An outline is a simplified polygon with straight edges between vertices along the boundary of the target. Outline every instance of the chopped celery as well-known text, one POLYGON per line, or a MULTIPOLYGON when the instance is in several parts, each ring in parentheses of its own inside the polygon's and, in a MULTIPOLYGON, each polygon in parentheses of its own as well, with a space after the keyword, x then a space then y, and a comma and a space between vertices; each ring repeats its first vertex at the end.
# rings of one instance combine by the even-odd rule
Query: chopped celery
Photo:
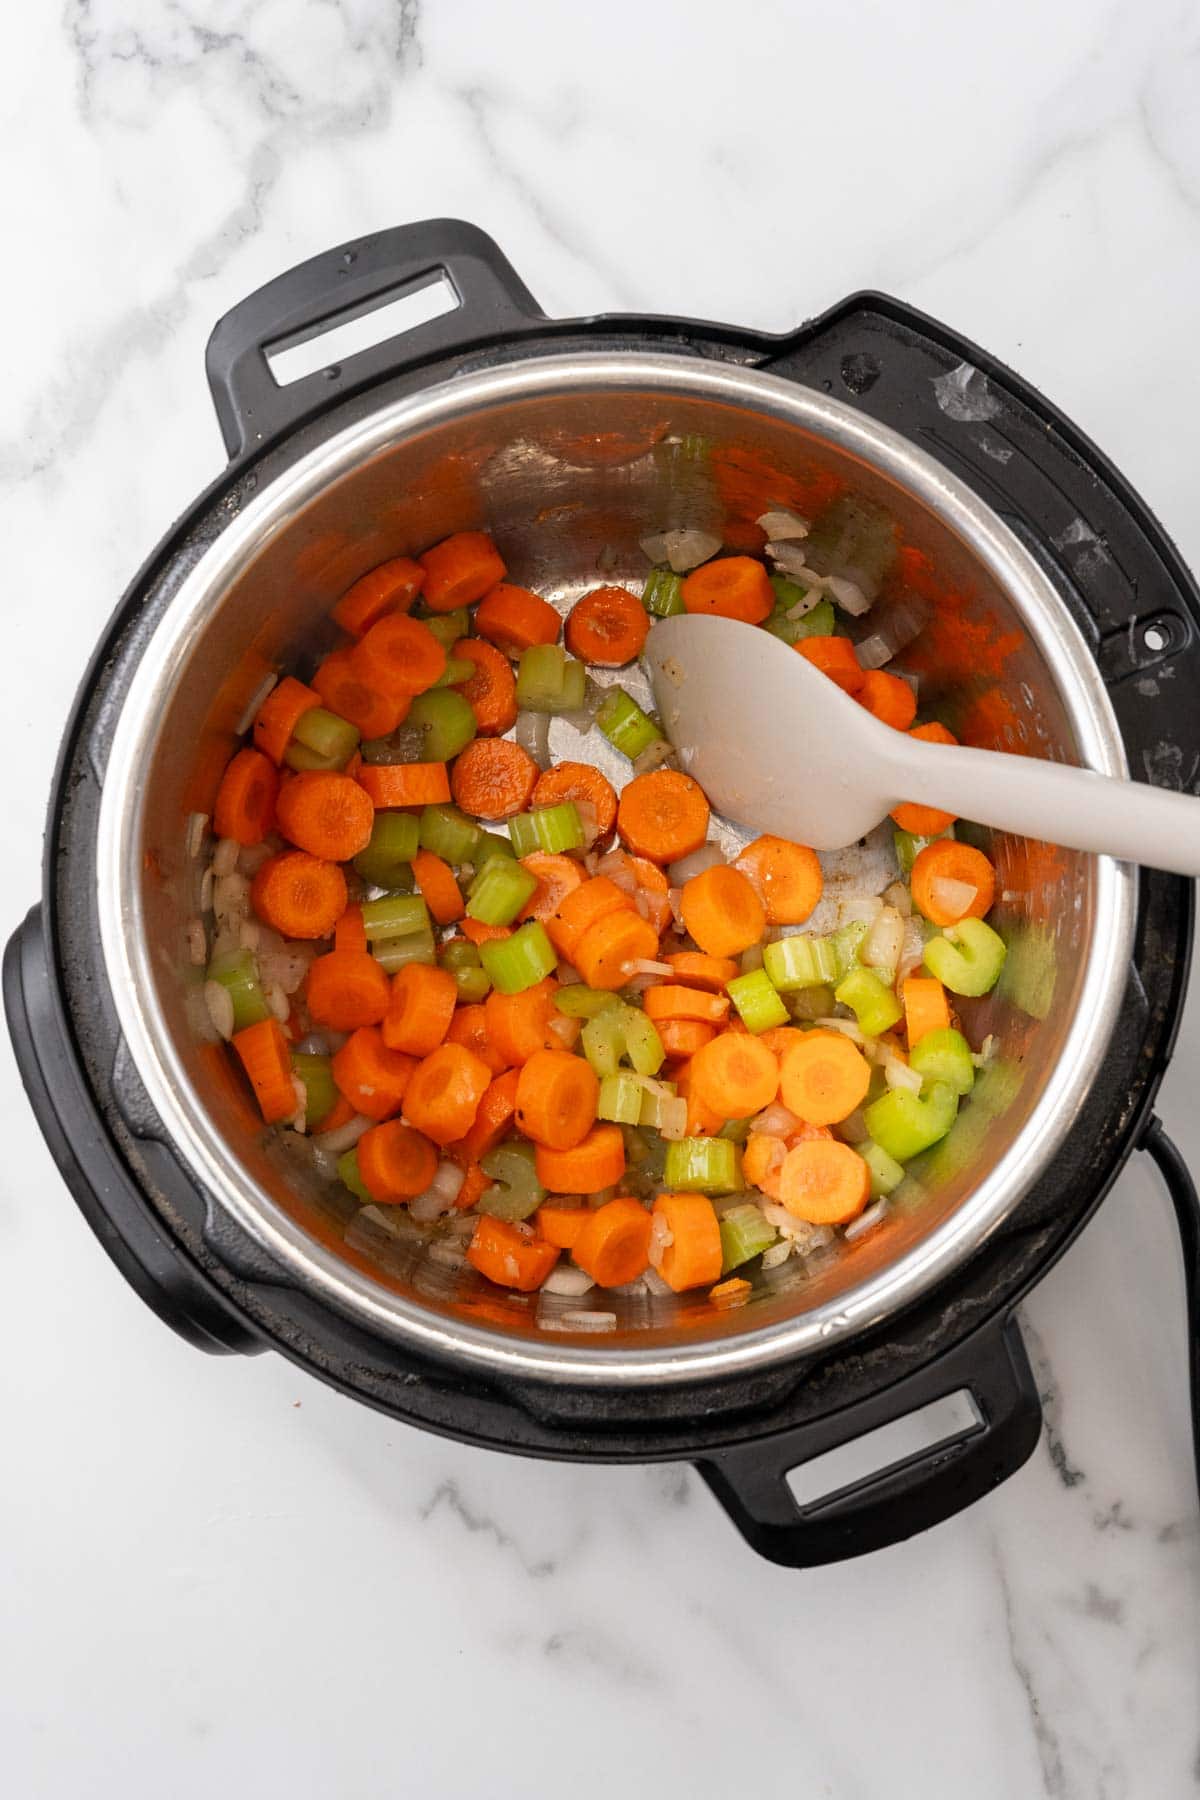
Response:
POLYGON ((682 577, 668 568, 656 567, 648 574, 643 588, 642 599, 647 611, 656 617, 666 617, 678 614, 685 610, 681 592, 682 577))
POLYGON ((441 947, 438 959, 441 966, 453 972, 463 969, 482 967, 478 946, 464 938, 455 938, 441 947))
POLYGON ((456 807, 448 804, 426 805, 420 816, 419 827, 420 846, 436 854, 448 863, 455 865, 474 860, 481 833, 479 826, 456 807))
POLYGON ((748 1031, 757 1034, 787 1023, 789 1016, 786 1008, 764 967, 730 980, 726 990, 748 1031))
POLYGON ((867 1036, 876 1036, 894 1026, 903 1015, 903 1008, 894 991, 874 970, 861 966, 850 971, 835 989, 835 999, 853 1011, 860 1030, 867 1036))
POLYGON ((359 1168, 357 1149, 353 1147, 337 1160, 337 1175, 342 1182, 361 1202, 369 1204, 372 1200, 372 1196, 363 1182, 359 1168))
POLYGON ((339 766, 346 762, 358 746, 360 739, 360 732, 346 720, 324 708, 316 707, 303 714, 294 729, 293 742, 321 757, 332 759, 339 766))
POLYGON ((748 1203, 731 1208, 721 1216, 719 1223, 722 1252, 722 1273, 726 1274, 748 1262, 776 1241, 777 1233, 756 1204, 748 1203))
POLYGON ((448 656, 443 672, 434 685, 434 690, 458 686, 469 681, 476 672, 476 664, 470 659, 448 656))
POLYGON ((821 984, 799 990, 787 996, 787 1003, 791 1019, 802 1022, 828 1017, 832 1013, 835 1003, 833 988, 821 984))
POLYGON ((545 1196, 536 1174, 535 1151, 532 1144, 509 1141, 486 1153, 479 1161, 483 1172, 492 1178, 493 1185, 486 1189, 477 1202, 480 1211, 512 1222, 523 1221, 532 1214, 545 1196))
POLYGON ((869 1139, 856 1147, 867 1165, 870 1173, 872 1198, 878 1199, 891 1193, 905 1177, 902 1165, 877 1143, 869 1139))
POLYGON ((664 1130, 673 1113, 680 1114, 680 1125, 686 1121, 686 1102, 681 1100, 677 1095, 674 1083, 656 1081, 647 1077, 638 1077, 642 1090, 641 1112, 638 1123, 641 1127, 658 1131, 664 1130))
POLYGON ((665 1055, 660 1036, 653 1021, 639 1008, 624 1006, 622 1012, 625 1054, 633 1067, 639 1074, 650 1076, 656 1074, 664 1061, 665 1055))
POLYGON ((559 853, 583 848, 586 836, 575 804, 570 801, 515 816, 508 821, 511 842, 518 858, 537 852, 559 853))
POLYGON ((466 906, 467 915, 485 924, 499 926, 510 924, 537 890, 538 878, 517 861, 499 856, 491 856, 480 868, 470 884, 466 906))
POLYGON ((483 1001, 491 990, 492 984, 487 973, 481 965, 474 967, 462 967, 451 970, 456 988, 458 1001, 464 1004, 477 1004, 483 1001))
POLYGON ((502 834, 480 830, 473 860, 478 868, 490 857, 497 856, 515 858, 517 853, 510 838, 502 834))
POLYGON ((642 1082, 636 1074, 619 1070, 606 1076, 601 1083, 597 1110, 600 1119, 611 1122, 634 1125, 640 1124, 644 1093, 642 1082))
POLYGON ((418 895, 404 894, 391 894, 364 903, 361 910, 365 934, 369 944, 402 937, 430 929, 430 919, 425 900, 418 895))
POLYGON ((555 1005, 558 1011, 569 1017, 589 1019, 600 1013, 622 1005, 614 992, 590 989, 582 981, 559 989, 555 996, 555 1005))
POLYGON ((287 747, 284 754, 284 764, 295 772, 336 772, 343 769, 346 759, 343 757, 321 754, 294 740, 287 747))
POLYGON ((596 714, 596 723, 614 747, 632 760, 665 735, 623 688, 611 687, 596 714))
POLYGON ((831 984, 839 975, 836 953, 829 939, 795 933, 764 946, 763 965, 771 984, 783 994, 807 987, 831 984))
POLYGON ((752 1122, 751 1116, 740 1119, 727 1121, 721 1128, 717 1135, 722 1138, 743 1146, 750 1133, 752 1122))
POLYGON ((586 670, 584 664, 568 657, 561 645, 533 645, 522 652, 517 675, 517 702, 523 711, 558 714, 580 710, 584 703, 586 688, 586 670))
POLYGON ((826 599, 819 600, 807 613, 794 617, 790 617, 791 609, 802 603, 807 590, 788 578, 776 575, 769 578, 776 597, 775 609, 764 623, 766 629, 786 643, 793 645, 805 638, 816 635, 825 636, 832 635, 835 628, 835 617, 832 603, 826 599))
POLYGON ((409 865, 419 846, 419 831, 417 817, 405 812, 384 810, 376 812, 369 843, 353 860, 353 866, 366 882, 384 888, 394 888, 398 878, 410 873, 409 865))
POLYGON ((605 1009, 587 1020, 582 1031, 580 1042, 585 1057, 595 1074, 603 1080, 617 1073, 625 1048, 625 1036, 623 1015, 626 1009, 620 1005, 616 1008, 605 1009))
POLYGON ((291 1058, 293 1072, 304 1085, 306 1097, 305 1122, 309 1130, 316 1129, 332 1109, 338 1098, 338 1092, 332 1076, 330 1057, 322 1055, 293 1052, 291 1058))
POLYGON ((829 942, 836 959, 837 971, 836 978, 839 982, 853 969, 859 966, 860 951, 870 929, 866 921, 857 920, 842 926, 830 935, 829 942))
POLYGON ((447 652, 448 656, 456 642, 469 635, 470 627, 470 617, 467 608, 458 608, 448 613, 421 615, 422 621, 447 652))
POLYGON ((400 935, 377 941, 371 947, 376 960, 389 976, 408 963, 415 962, 431 965, 436 963, 436 947, 431 926, 427 924, 422 928, 400 935))
POLYGON ((536 920, 529 920, 506 939, 494 940, 480 945, 481 961, 495 988, 501 995, 525 991, 553 972, 558 961, 543 926, 536 920))
POLYGON ((741 1184, 741 1158, 738 1146, 728 1140, 714 1138, 684 1138, 668 1144, 665 1158, 664 1179, 667 1188, 676 1191, 693 1191, 715 1194, 735 1192, 741 1184))
POLYGON ((953 1027, 935 1029, 924 1034, 909 1053, 909 1065, 922 1076, 926 1089, 936 1083, 948 1083, 960 1097, 970 1093, 975 1081, 975 1071, 969 1044, 963 1035, 953 1027))
POLYGON ((959 1099, 950 1084, 938 1083, 931 1087, 928 1096, 918 1096, 905 1089, 890 1089, 866 1107, 863 1115, 870 1138, 897 1162, 902 1163, 925 1150, 947 1134, 954 1122, 959 1099))
POLYGON ((922 836, 898 829, 893 832, 893 840, 898 866, 903 877, 907 878, 911 873, 912 867, 917 855, 930 844, 941 838, 953 838, 955 834, 953 824, 947 830, 935 837, 922 836))
POLYGON ((411 727, 423 731, 425 739, 422 761, 446 762, 455 756, 475 737, 477 728, 475 715, 468 701, 460 694, 449 688, 433 688, 412 700, 406 723, 411 727))
POLYGON ((206 971, 207 980, 216 982, 228 992, 233 1005, 234 1029, 238 1031, 267 1019, 270 1013, 261 985, 255 958, 249 950, 239 949, 213 958, 206 971))
POLYGON ((994 986, 1004 965, 1006 949, 1003 939, 981 919, 967 917, 946 928, 942 936, 932 938, 924 947, 924 962, 929 971, 954 993, 968 997, 977 997, 986 993, 994 986))

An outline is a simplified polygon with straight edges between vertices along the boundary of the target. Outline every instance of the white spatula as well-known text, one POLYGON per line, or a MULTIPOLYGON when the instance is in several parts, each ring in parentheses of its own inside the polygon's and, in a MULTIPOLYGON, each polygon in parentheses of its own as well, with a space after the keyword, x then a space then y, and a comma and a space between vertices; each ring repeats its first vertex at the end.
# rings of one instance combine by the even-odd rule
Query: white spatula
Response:
POLYGON ((996 752, 926 743, 884 725, 774 635, 719 617, 681 615, 655 623, 645 651, 664 728, 678 753, 681 767, 701 784, 715 808, 736 822, 821 849, 842 848, 860 839, 903 800, 923 803, 999 829, 1193 876, 1200 875, 1200 799, 1047 761, 996 752))

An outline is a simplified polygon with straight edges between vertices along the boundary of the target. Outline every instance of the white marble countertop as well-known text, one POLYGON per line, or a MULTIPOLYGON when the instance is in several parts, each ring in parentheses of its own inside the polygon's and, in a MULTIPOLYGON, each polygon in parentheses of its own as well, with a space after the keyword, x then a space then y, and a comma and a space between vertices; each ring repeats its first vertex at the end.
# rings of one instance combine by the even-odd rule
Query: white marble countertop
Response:
MULTIPOLYGON (((791 1575, 754 1558, 690 1471, 582 1469, 513 1460, 441 1442, 349 1404, 275 1357, 214 1362, 176 1341, 122 1284, 67 1197, 29 1115, 4 1044, 0 1099, 7 1152, 0 1181, 0 1380, 7 1449, 1 1493, 0 1738, 12 1800, 74 1800, 79 1794, 500 1797, 535 1791, 725 1794, 863 1796, 1171 1800, 1196 1788, 1200 1551, 1186 1407, 1182 1284, 1169 1210, 1151 1171, 1130 1166, 1094 1223, 1022 1310, 1047 1409, 1041 1448, 1006 1487, 935 1534, 850 1565, 791 1575)), ((36 895, 42 813, 61 725, 94 636, 142 555, 222 462, 201 368, 206 332, 228 305, 289 264, 344 239, 408 219, 457 214, 491 231, 552 315, 641 308, 786 328, 860 286, 891 290, 976 339, 1039 385, 1112 455, 1199 566, 1200 367, 1194 352, 1200 277, 1200 32, 1193 7, 1062 4, 743 4, 444 0, 69 0, 13 14, 3 63, 5 420, 0 455, 11 646, 0 675, 10 768, 3 843, 6 932, 36 895)), ((1193 998, 1161 1103, 1167 1125, 1199 1163, 1200 1002, 1193 998)))

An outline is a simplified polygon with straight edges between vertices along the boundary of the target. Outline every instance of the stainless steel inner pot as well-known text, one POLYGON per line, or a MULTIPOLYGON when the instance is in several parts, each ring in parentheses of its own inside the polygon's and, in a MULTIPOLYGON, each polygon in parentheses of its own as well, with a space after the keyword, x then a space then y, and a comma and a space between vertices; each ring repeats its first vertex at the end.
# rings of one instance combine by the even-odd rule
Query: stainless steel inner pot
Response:
MULTIPOLYGON (((1131 872, 1111 861, 1002 839, 990 844, 1002 877, 998 921, 1011 949, 1001 990, 968 1010, 972 1034, 996 1033, 1001 1049, 948 1140, 916 1166, 884 1225, 810 1275, 791 1262, 759 1280, 749 1305, 717 1314, 704 1299, 590 1296, 584 1303, 618 1311, 618 1328, 603 1335, 552 1328, 564 1307, 499 1292, 427 1255, 427 1239, 398 1211, 389 1229, 307 1167, 302 1143, 265 1134, 222 1049, 212 1042, 184 941, 205 856, 189 855, 190 820, 210 808, 217 774, 265 671, 306 664, 334 642, 326 613, 348 584, 385 557, 417 551, 455 530, 486 525, 498 537, 512 576, 564 605, 602 579, 640 583, 648 568, 637 539, 667 524, 711 526, 732 542, 758 512, 848 490, 884 505, 896 521, 913 579, 937 584, 934 618, 906 661, 921 671, 921 701, 972 741, 1126 773, 1116 721, 1087 646, 1045 573, 988 507, 913 444, 823 395, 753 371, 675 355, 554 355, 456 379, 391 403, 323 442, 246 505, 184 580, 136 672, 112 741, 99 826, 102 947, 126 1043, 150 1099, 199 1183, 295 1279, 371 1329, 440 1357, 572 1382, 665 1382, 760 1367, 827 1347, 885 1319, 960 1266, 1013 1208, 1061 1143, 1106 1052, 1134 933, 1131 872)), ((887 861, 873 845, 826 862, 829 885, 882 887, 887 861)), ((620 781, 628 767, 600 739, 555 722, 554 753, 599 761, 620 781)))

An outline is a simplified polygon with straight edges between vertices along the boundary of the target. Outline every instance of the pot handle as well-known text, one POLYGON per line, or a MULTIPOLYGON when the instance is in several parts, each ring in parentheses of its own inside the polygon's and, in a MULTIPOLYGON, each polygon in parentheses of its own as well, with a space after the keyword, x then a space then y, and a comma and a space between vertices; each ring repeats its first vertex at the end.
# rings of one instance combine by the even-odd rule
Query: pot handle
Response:
POLYGON ((1010 1313, 979 1328, 945 1356, 846 1409, 786 1431, 712 1452, 696 1464, 698 1471, 752 1548, 771 1562, 794 1568, 814 1567, 891 1546, 952 1516, 1001 1483, 1027 1460, 1038 1442, 1042 1419, 1040 1399, 1016 1321, 1010 1313), (804 1503, 795 1497, 788 1478, 825 1453, 850 1445, 884 1426, 894 1426, 964 1390, 970 1395, 977 1422, 931 1445, 804 1503))
POLYGON ((1184 1260, 1191 1414, 1197 1485, 1200 1490, 1200 1201, 1194 1181, 1180 1151, 1166 1132, 1157 1116, 1151 1115, 1139 1145, 1155 1162, 1174 1207, 1184 1260))
POLYGON ((490 236, 464 221, 439 219, 393 228, 336 247, 294 267, 249 295, 216 323, 206 349, 206 371, 223 438, 231 460, 254 451, 339 395, 482 340, 545 321, 540 307, 490 236), (270 358, 389 303, 417 295, 443 281, 447 306, 440 316, 425 319, 284 385, 271 370, 270 358))

